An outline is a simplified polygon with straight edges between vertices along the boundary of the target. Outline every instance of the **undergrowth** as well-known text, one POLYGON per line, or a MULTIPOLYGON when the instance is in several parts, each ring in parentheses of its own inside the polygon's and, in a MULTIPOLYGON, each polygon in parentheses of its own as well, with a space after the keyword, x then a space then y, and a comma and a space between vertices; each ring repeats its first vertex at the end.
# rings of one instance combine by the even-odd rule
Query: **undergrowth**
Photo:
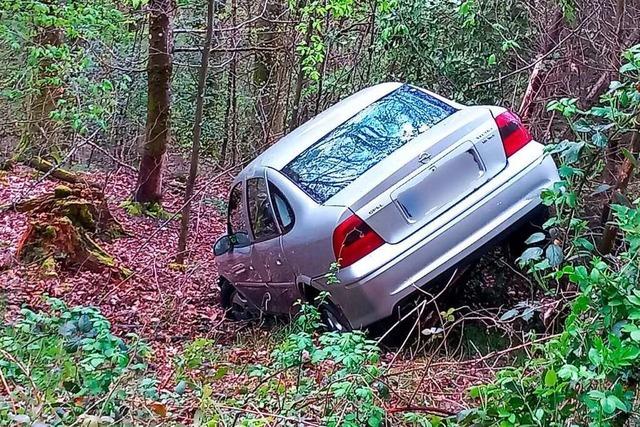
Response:
POLYGON ((152 419, 154 414, 146 408, 145 402, 158 402, 167 396, 160 396, 156 388, 156 379, 148 376, 146 360, 150 348, 134 335, 130 335, 124 340, 112 334, 109 323, 96 309, 88 307, 69 308, 60 300, 48 299, 49 310, 37 312, 23 308, 19 319, 13 324, 4 326, 0 331, 0 394, 0 425, 48 426, 77 424, 94 426, 125 423, 134 424, 152 419))
POLYGON ((186 368, 181 372, 200 397, 200 408, 196 416, 199 421, 211 426, 236 425, 243 426, 294 425, 315 419, 327 426, 345 426, 382 425, 384 417, 382 403, 388 396, 388 389, 380 381, 380 350, 374 341, 367 338, 363 332, 340 333, 323 331, 318 310, 313 305, 303 304, 294 323, 285 329, 284 333, 273 342, 274 348, 264 359, 265 363, 257 363, 240 369, 246 378, 233 395, 222 397, 214 392, 216 382, 238 376, 238 366, 219 365, 204 382, 201 376, 190 375, 195 369, 199 369, 208 362, 225 360, 223 356, 217 356, 203 360, 199 355, 203 345, 213 348, 213 342, 196 341, 184 354, 192 356, 180 360, 179 365, 186 368))
MULTIPOLYGON (((559 169, 561 181, 542 194, 543 203, 554 207, 555 213, 545 225, 551 239, 538 232, 527 240, 530 245, 521 258, 521 262, 539 285, 549 293, 564 294, 569 299, 563 332, 534 347, 534 356, 521 365, 498 371, 494 383, 472 388, 471 395, 479 402, 477 407, 460 415, 460 424, 471 426, 624 426, 637 410, 636 396, 640 362, 640 213, 637 200, 633 202, 627 199, 622 186, 592 185, 601 179, 609 144, 620 144, 638 137, 640 102, 640 46, 636 46, 624 54, 626 62, 620 70, 621 81, 614 81, 598 106, 585 111, 580 110, 576 99, 564 99, 552 102, 548 108, 562 114, 568 121, 574 137, 547 146, 547 152, 556 154, 561 162, 559 169), (611 201, 608 205, 611 213, 606 228, 619 230, 618 252, 604 254, 597 250, 607 235, 601 236, 586 219, 593 197, 604 192, 611 201)), ((621 148, 629 164, 637 168, 637 154, 621 148)))

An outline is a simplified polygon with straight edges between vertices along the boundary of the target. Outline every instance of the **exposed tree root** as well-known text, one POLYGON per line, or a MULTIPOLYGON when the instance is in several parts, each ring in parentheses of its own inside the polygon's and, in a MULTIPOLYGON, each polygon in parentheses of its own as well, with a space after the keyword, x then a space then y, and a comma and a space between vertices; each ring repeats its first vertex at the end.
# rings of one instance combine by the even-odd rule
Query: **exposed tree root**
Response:
POLYGON ((27 213, 30 217, 29 226, 19 241, 17 249, 17 258, 25 262, 39 262, 45 274, 55 273, 56 268, 70 268, 87 269, 91 271, 101 271, 109 269, 122 275, 128 275, 128 270, 117 267, 114 258, 99 245, 96 240, 108 241, 124 234, 123 226, 111 215, 102 193, 94 188, 77 184, 71 187, 60 185, 51 193, 42 195, 10 206, 19 212, 27 213))

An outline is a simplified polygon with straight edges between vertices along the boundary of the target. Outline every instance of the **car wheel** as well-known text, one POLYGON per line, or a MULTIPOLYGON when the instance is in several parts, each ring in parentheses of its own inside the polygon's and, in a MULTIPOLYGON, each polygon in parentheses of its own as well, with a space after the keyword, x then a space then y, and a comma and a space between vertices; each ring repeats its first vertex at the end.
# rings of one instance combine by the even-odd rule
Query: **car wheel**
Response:
POLYGON ((249 320, 255 317, 251 306, 249 302, 230 282, 223 278, 220 278, 219 282, 220 292, 220 302, 222 307, 225 311, 225 316, 230 319, 238 321, 249 320))
POLYGON ((352 329, 348 321, 340 309, 330 301, 325 301, 320 304, 319 310, 321 321, 326 329, 331 332, 350 332, 352 329))

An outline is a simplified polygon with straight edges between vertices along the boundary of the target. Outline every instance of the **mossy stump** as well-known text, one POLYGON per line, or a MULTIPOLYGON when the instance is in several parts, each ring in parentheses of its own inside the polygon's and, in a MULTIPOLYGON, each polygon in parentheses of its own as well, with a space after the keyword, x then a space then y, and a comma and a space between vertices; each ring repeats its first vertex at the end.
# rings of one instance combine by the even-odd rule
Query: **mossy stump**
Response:
POLYGON ((18 243, 17 256, 21 261, 29 263, 39 262, 46 275, 55 274, 56 268, 74 268, 95 271, 112 270, 124 276, 125 270, 116 267, 115 259, 98 244, 97 240, 108 241, 124 234, 122 226, 110 213, 102 192, 95 188, 78 184, 70 186, 62 185, 56 187, 52 192, 15 204, 12 208, 29 215, 29 225, 18 243))

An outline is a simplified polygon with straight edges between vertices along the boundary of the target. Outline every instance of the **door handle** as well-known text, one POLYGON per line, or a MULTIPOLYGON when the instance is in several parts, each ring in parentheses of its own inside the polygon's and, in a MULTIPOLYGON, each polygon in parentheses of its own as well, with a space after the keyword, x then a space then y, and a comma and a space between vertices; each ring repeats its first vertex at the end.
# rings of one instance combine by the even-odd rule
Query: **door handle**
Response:
POLYGON ((231 268, 232 273, 235 274, 240 274, 245 272, 246 270, 244 264, 237 264, 231 268))

